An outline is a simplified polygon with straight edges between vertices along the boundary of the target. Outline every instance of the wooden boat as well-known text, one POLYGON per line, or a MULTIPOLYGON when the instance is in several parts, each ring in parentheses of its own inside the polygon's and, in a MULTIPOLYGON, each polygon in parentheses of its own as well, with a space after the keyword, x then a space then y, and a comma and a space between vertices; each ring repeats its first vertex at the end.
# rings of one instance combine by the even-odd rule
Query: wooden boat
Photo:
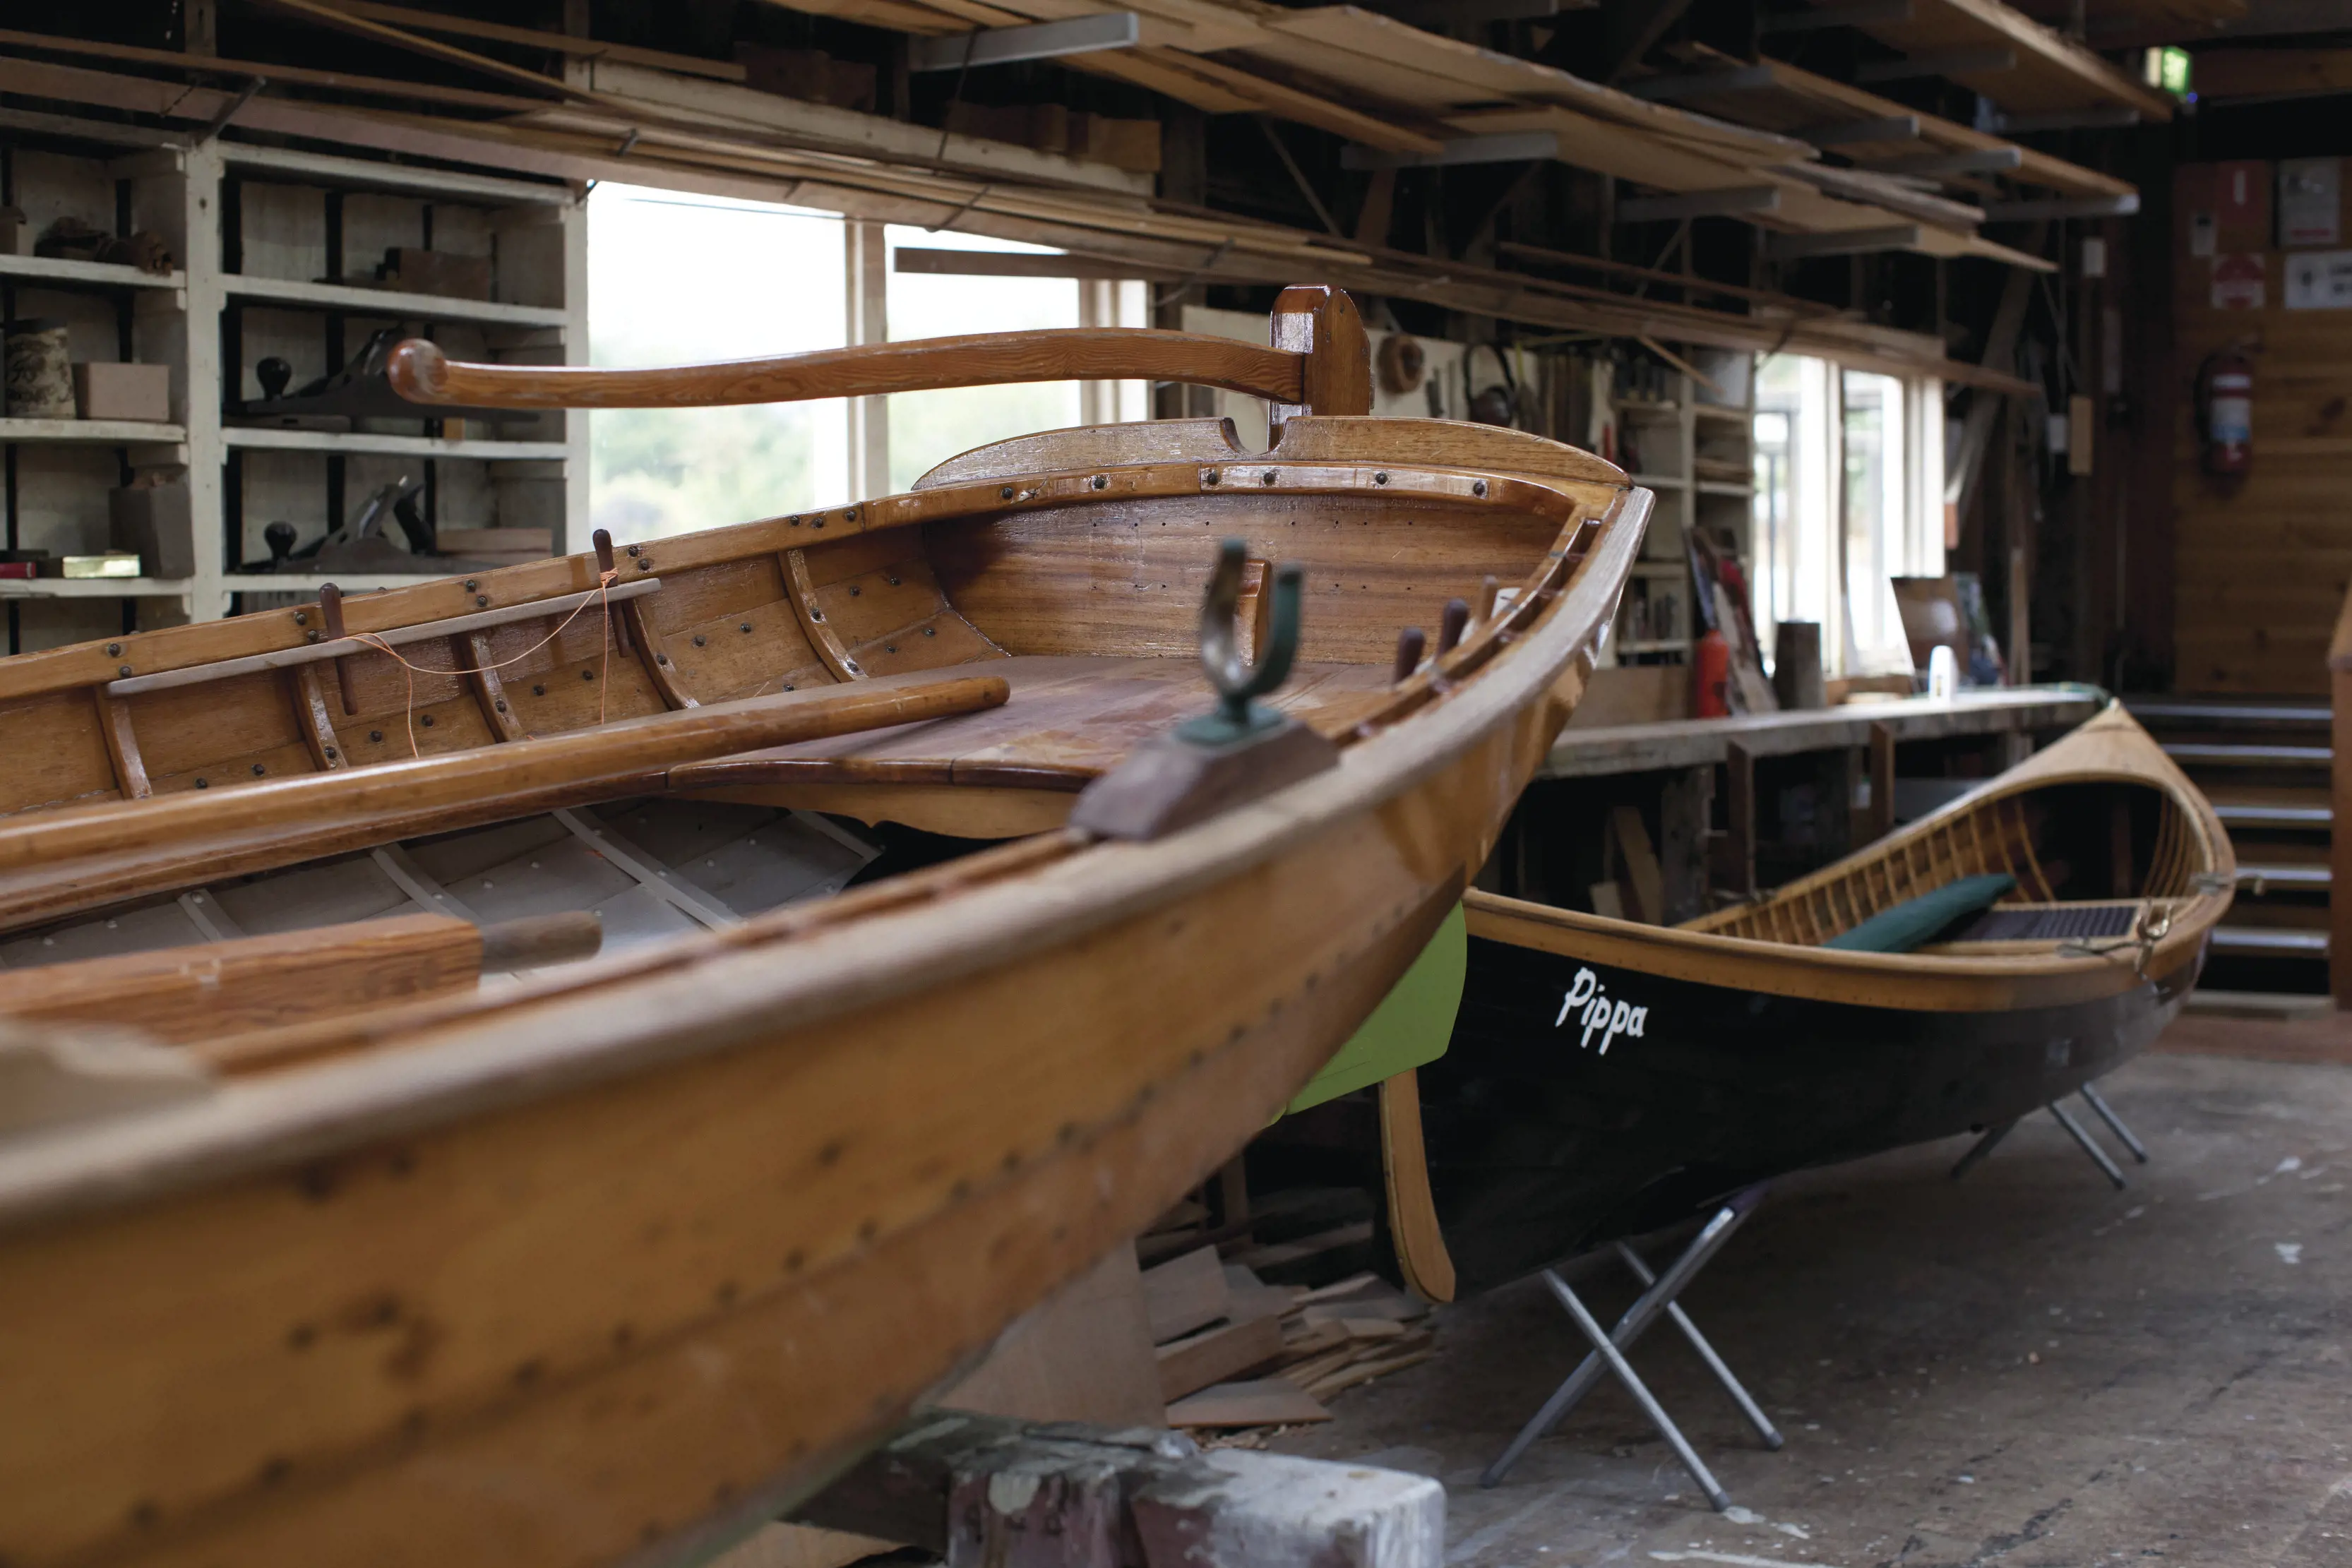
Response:
POLYGON ((1663 1227, 1772 1176, 2011 1122, 2111 1071, 2147 1045, 2175 1014, 2198 977, 2210 930, 2230 904, 2236 868, 2227 836, 2202 795, 2118 705, 1976 792, 1765 898, 1666 929, 1472 892, 1466 899, 1471 941, 1465 998, 1447 1055, 1419 1071, 1434 1226, 1397 1228, 1408 1252, 1417 1239, 1426 1274, 1451 1266, 1466 1290, 1500 1283, 1606 1240, 1663 1227), (1992 874, 2014 878, 2014 889, 1988 909, 1942 918, 1931 942, 1903 953, 1825 946, 1878 915, 1898 924, 1925 894, 1992 874))
POLYGON ((0 662, 0 923, 7 964, 244 931, 186 959, 133 953, 48 975, 32 1023, 0 1023, 0 1079, 49 1123, 0 1134, 0 1559, 13 1564, 365 1562, 383 1564, 608 1563, 717 1545, 808 1493, 1027 1307, 1162 1210, 1262 1126, 1372 1009, 1445 917, 1576 699, 1637 549, 1650 499, 1606 463, 1508 430, 1370 418, 1364 338, 1343 294, 1286 291, 1270 350, 1167 333, 1040 334, 653 373, 454 366, 410 345, 408 392, 490 406, 740 401, 1076 375, 1203 380, 1271 399, 1279 440, 1252 455, 1217 421, 1075 430, 999 444, 944 464, 908 495, 396 591, 0 662), (541 827, 689 905, 724 902, 727 886, 680 887, 742 817, 631 841, 641 802, 807 826, 797 810, 1004 842, 811 901, 775 889, 703 932, 478 988, 483 941, 428 917, 370 922, 333 876, 366 874, 429 912, 438 892, 488 904, 490 854, 526 881, 541 827), (160 1048, 85 1030, 172 1006, 217 1007, 237 1030, 160 1048), (1202 731, 1196 624, 1234 685, 1202 731), (1302 612, 1298 661, 1271 715, 1250 706, 1302 612), (1443 624, 1428 659, 1395 657, 1403 623, 1443 624))

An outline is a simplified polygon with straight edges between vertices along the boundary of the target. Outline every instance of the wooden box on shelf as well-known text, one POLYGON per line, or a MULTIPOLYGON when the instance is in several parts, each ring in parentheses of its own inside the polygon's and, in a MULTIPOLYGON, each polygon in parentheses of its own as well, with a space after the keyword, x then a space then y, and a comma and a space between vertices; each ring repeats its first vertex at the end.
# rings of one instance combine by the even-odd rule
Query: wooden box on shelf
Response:
POLYGON ((190 487, 184 476, 165 483, 135 485, 109 493, 111 545, 115 549, 138 554, 143 576, 155 579, 178 580, 194 576, 196 568, 190 487))
POLYGON ((171 371, 166 365, 129 362, 87 361, 72 365, 73 394, 79 417, 85 420, 169 423, 171 371))

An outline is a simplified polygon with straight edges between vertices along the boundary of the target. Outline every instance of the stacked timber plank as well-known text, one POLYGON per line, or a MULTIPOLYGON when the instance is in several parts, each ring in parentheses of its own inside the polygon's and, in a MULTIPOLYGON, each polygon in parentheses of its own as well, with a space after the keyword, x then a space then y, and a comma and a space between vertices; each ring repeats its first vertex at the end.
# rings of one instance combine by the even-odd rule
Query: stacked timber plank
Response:
POLYGON ((1958 203, 1919 201, 1895 182, 1809 176, 1815 149, 1791 138, 1710 119, 1580 78, 1551 65, 1484 49, 1351 5, 1291 9, 1248 0, 782 0, 797 9, 906 31, 940 33, 1131 9, 1143 19, 1143 47, 1067 56, 1064 64, 1152 88, 1213 113, 1254 110, 1318 127, 1381 153, 1427 157, 1463 139, 1512 134, 1549 138, 1550 158, 1670 193, 1769 191, 1770 204, 1740 214, 1762 227, 1794 234, 1850 235, 1910 222, 1910 232, 1889 246, 1940 256, 1977 256, 2024 266, 2033 261, 1976 233, 1982 214, 1958 203))
POLYGON ((1203 1247, 1145 1271, 1144 1286, 1170 1426, 1190 1428, 1234 1429, 1312 1423, 1330 1418, 1323 1401, 1348 1388, 1426 1360, 1434 1353, 1428 1305, 1366 1272, 1316 1289, 1266 1283, 1247 1265, 1221 1260, 1215 1247, 1203 1247))

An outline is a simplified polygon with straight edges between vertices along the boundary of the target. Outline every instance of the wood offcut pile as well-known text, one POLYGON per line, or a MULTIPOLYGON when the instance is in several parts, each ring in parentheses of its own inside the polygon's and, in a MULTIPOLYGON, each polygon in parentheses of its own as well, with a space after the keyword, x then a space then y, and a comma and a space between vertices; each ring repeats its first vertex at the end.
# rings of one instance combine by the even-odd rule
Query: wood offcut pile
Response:
POLYGON ((1316 1289, 1265 1283, 1246 1264, 1223 1260, 1210 1245, 1145 1270, 1143 1279, 1163 1396, 1171 1427, 1236 1429, 1309 1423, 1331 1418, 1322 1401, 1343 1390, 1426 1360, 1434 1353, 1428 1305, 1367 1271, 1316 1289))

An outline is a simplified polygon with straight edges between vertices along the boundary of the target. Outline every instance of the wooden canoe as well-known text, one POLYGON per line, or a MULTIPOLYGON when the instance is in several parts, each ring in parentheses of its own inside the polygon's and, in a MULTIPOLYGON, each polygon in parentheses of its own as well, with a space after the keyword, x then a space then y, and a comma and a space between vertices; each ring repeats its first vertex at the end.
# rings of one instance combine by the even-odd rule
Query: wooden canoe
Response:
POLYGON ((1608 1239, 1660 1228, 1771 1176, 2008 1123, 2105 1074, 2147 1046, 2177 1012, 2198 976, 2211 929, 2230 904, 2236 867, 2226 834, 2202 795, 2118 705, 1976 792, 1770 896, 1665 929, 1474 892, 1466 896, 1472 942, 1465 1001, 1448 1054, 1419 1072, 1435 1226, 1465 1290, 1498 1284, 1608 1239), (2004 873, 2018 883, 2000 902, 1910 953, 1853 951, 1820 946, 1864 920, 1969 874, 2004 873))
MULTIPOLYGON (((1004 443, 943 464, 910 494, 641 545, 614 558, 622 584, 654 583, 605 611, 597 560, 580 556, 348 601, 334 628, 310 605, 0 662, 1 785, 0 961, 221 934, 228 915, 250 940, 297 904, 352 918, 331 874, 375 865, 411 913, 440 890, 484 906, 510 889, 467 832, 523 833, 559 807, 580 823, 504 861, 519 885, 570 841, 697 906, 731 894, 692 881, 709 832, 633 842, 623 800, 1014 841, 816 898, 727 909, 711 929, 480 990, 401 977, 389 943, 332 938, 318 991, 372 1003, 185 1047, 135 1047, 0 1022, 0 1064, 119 1071, 119 1111, 0 1139, 0 1559, 11 1563, 522 1563, 639 1562, 722 1542, 818 1486, 1021 1312, 1161 1211, 1265 1124, 1370 1012, 1452 908, 1575 701, 1638 548, 1650 498, 1598 459, 1508 430, 1366 417, 1361 334, 1340 295, 1317 298, 1232 379, 1277 400, 1280 440, 1254 455, 1213 421, 1069 431, 1004 443), (1065 821, 1083 785, 1208 700, 1194 655, 1202 592, 1220 538, 1307 570, 1302 660, 1276 701, 1337 748, 1330 766, 1156 839, 1108 841, 1065 821), (1400 680, 1396 634, 1458 597, 1494 608, 1400 680), (332 632, 378 634, 499 670, 420 678, 332 632), (941 716, 874 731, 856 727, 922 702, 941 716)), ((1087 359, 1087 373, 1226 374, 1154 333, 1131 355, 1087 359)), ((216 969, 249 989, 286 968, 268 942, 216 969)), ((469 402, 532 391, 445 367, 469 402)), ((597 402, 594 372, 563 371, 565 402, 597 402)), ((441 927, 425 922, 401 939, 447 956, 441 927)))

